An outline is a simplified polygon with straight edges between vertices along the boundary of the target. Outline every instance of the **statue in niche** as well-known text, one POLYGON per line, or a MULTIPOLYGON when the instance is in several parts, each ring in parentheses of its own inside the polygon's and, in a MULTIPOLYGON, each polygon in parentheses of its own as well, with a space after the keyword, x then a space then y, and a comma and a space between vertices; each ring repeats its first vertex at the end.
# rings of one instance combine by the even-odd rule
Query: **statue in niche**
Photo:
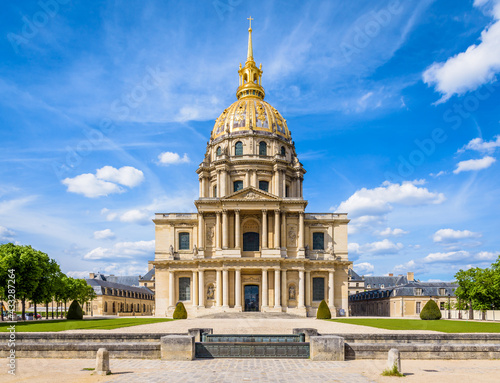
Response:
POLYGON ((170 259, 174 259, 175 254, 174 250, 173 245, 170 245, 169 249, 170 259))
POLYGON ((208 245, 212 245, 213 244, 214 232, 214 228, 212 227, 208 227, 210 228, 207 228, 206 236, 206 240, 208 245))
POLYGON ((196 245, 196 243, 193 247, 193 256, 196 257, 198 256, 198 249, 196 245))
POLYGON ((305 254, 306 258, 309 257, 310 254, 309 245, 306 244, 305 247, 305 254))
POLYGON ((330 256, 331 258, 336 259, 337 259, 337 257, 334 252, 334 249, 332 244, 330 244, 327 250, 327 252, 330 256))
POLYGON ((296 245, 296 238, 297 236, 295 232, 294 227, 291 227, 288 233, 288 237, 290 246, 295 247, 296 245))
POLYGON ((295 300, 296 298, 296 292, 295 287, 294 285, 290 285, 289 290, 289 300, 295 300))
POLYGON ((215 289, 213 285, 211 283, 208 287, 207 292, 207 300, 213 300, 214 298, 215 293, 215 289))

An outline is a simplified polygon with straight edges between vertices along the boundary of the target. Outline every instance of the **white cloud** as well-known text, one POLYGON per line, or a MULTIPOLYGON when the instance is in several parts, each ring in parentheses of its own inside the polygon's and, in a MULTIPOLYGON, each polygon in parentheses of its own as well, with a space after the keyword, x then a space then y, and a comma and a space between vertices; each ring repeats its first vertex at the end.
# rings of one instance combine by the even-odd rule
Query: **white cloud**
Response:
POLYGON ((360 247, 360 253, 364 252, 374 254, 391 254, 396 253, 404 247, 402 243, 394 243, 387 239, 383 240, 365 244, 360 247))
POLYGON ((434 177, 432 178, 437 178, 443 175, 447 174, 447 172, 445 171, 440 171, 436 174, 432 173, 430 173, 430 176, 434 177))
POLYGON ((119 170, 111 166, 104 166, 104 167, 96 171, 96 178, 106 181, 112 182, 126 186, 132 188, 136 186, 143 182, 144 178, 143 172, 135 168, 128 166, 121 167, 119 170))
POLYGON ((468 230, 455 230, 447 228, 448 229, 441 229, 435 232, 433 236, 433 242, 454 242, 463 239, 474 238, 478 238, 482 236, 480 233, 476 233, 468 230))
POLYGON ((10 230, 3 226, 0 226, 0 241, 9 241, 7 242, 13 241, 13 237, 16 235, 14 231, 10 230))
POLYGON ((109 229, 104 229, 106 230, 96 231, 94 233, 94 238, 97 239, 111 239, 115 238, 115 234, 109 229))
POLYGON ((363 263, 355 264, 354 263, 353 268, 356 272, 357 273, 361 275, 365 275, 374 271, 374 265, 371 264, 367 262, 361 262, 363 263))
POLYGON ((475 171, 485 169, 489 167, 496 162, 495 158, 488 156, 483 157, 485 158, 479 159, 473 159, 459 162, 456 169, 452 173, 457 174, 464 171, 475 171))
MULTIPOLYGON (((493 81, 500 68, 500 36, 500 2, 496 0, 494 2, 493 16, 496 22, 486 28, 482 31, 479 44, 469 46, 466 51, 449 58, 446 62, 434 63, 423 73, 423 81, 430 86, 434 86, 435 90, 443 95, 438 102, 443 102, 447 100, 455 94, 459 95, 475 89, 484 84, 493 81)), ((483 1, 475 1, 474 6, 479 7, 483 6, 489 2, 483 1)))
POLYGON ((351 253, 358 254, 360 249, 360 245, 358 243, 350 242, 348 244, 348 252, 351 253))
POLYGON ((467 259, 468 261, 470 257, 470 253, 466 251, 452 251, 450 252, 444 252, 431 253, 424 258, 423 262, 429 263, 454 262, 463 260, 467 259))
POLYGON ((65 274, 68 276, 73 278, 80 279, 89 278, 89 276, 90 272, 86 271, 69 271, 65 274))
POLYGON ((154 251, 155 243, 155 239, 150 241, 124 242, 119 242, 110 248, 98 247, 85 254, 83 258, 86 260, 99 260, 108 259, 125 258, 130 259, 137 256, 151 255, 154 251))
POLYGON ((170 152, 164 152, 158 155, 158 164, 167 166, 169 165, 185 163, 189 163, 191 161, 190 160, 186 152, 182 158, 178 153, 170 152))
POLYGON ((110 194, 119 193, 123 193, 124 189, 117 185, 113 183, 97 179, 93 174, 88 173, 77 176, 73 178, 67 178, 62 181, 63 184, 67 186, 67 191, 73 193, 82 194, 86 197, 90 198, 94 198, 102 196, 107 196, 110 194))
POLYGON ((403 264, 398 265, 393 268, 393 273, 398 274, 404 274, 408 272, 408 271, 415 272, 423 272, 424 268, 416 263, 413 259, 403 264))
POLYGON ((392 229, 388 227, 387 228, 381 231, 375 233, 381 236, 400 236, 404 234, 408 234, 409 232, 399 228, 392 229))
POLYGON ((427 188, 417 187, 424 182, 421 180, 410 182, 404 182, 401 184, 396 184, 386 181, 379 187, 372 189, 368 189, 364 188, 355 192, 350 198, 340 204, 336 210, 338 212, 348 212, 351 217, 355 218, 363 216, 371 216, 384 215, 390 212, 396 204, 407 206, 417 206, 431 204, 440 204, 445 200, 445 196, 441 193, 430 192, 427 188))
POLYGON ((125 190, 117 184, 130 187, 131 188, 136 186, 144 180, 143 172, 132 167, 127 166, 117 169, 110 166, 106 166, 97 170, 95 175, 90 173, 80 175, 73 178, 66 178, 61 182, 68 187, 66 191, 84 195, 90 198, 94 198, 116 193, 123 193, 125 190))
POLYGON ((473 139, 466 145, 462 148, 458 150, 459 153, 468 150, 472 150, 482 152, 493 153, 496 149, 496 148, 500 147, 500 135, 496 135, 492 141, 485 141, 481 138, 477 138, 473 139))
POLYGON ((120 216, 119 218, 121 222, 136 223, 143 223, 150 222, 150 219, 152 214, 148 211, 146 210, 133 209, 128 211, 127 211, 120 216))

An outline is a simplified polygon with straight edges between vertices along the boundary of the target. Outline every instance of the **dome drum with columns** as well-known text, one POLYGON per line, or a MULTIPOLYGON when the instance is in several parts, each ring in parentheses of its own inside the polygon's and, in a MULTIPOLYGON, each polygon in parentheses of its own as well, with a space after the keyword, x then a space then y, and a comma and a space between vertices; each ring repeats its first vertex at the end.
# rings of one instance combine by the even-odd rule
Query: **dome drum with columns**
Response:
POLYGON ((178 301, 183 301, 190 316, 206 315, 213 312, 266 311, 295 313, 303 316, 314 315, 321 300, 325 299, 334 315, 347 310, 348 299, 348 268, 352 263, 348 261, 347 246, 347 215, 335 213, 305 213, 307 202, 303 197, 303 179, 306 172, 298 159, 286 121, 275 108, 263 100, 266 95, 262 86, 262 66, 257 67, 253 59, 252 32, 250 27, 246 64, 239 69, 240 81, 237 91, 238 100, 225 110, 216 120, 204 158, 197 170, 199 181, 199 199, 195 201, 197 213, 163 213, 155 215, 156 246, 154 264, 156 268, 156 316, 171 316, 178 301))

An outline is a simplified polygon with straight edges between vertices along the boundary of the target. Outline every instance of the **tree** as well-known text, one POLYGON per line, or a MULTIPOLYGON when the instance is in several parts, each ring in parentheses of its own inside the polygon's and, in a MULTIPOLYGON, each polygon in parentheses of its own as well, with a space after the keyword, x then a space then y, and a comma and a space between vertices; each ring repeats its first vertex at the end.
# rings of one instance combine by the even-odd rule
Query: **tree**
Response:
POLYGON ((83 279, 76 279, 70 278, 71 282, 70 283, 69 296, 70 300, 75 300, 79 302, 82 307, 88 302, 96 298, 97 296, 93 288, 87 284, 87 282, 83 279))
POLYGON ((37 286, 33 292, 31 300, 35 305, 35 317, 37 313, 37 304, 41 303, 45 303, 46 309, 46 316, 48 319, 48 304, 54 299, 55 295, 56 289, 63 274, 61 273, 59 265, 53 260, 48 258, 40 265, 43 269, 42 277, 41 277, 37 286))
POLYGON ((317 313, 317 319, 331 319, 331 312, 325 300, 322 300, 318 308, 317 313))
POLYGON ((440 320, 442 315, 439 308, 437 304, 434 300, 430 299, 424 306, 420 314, 420 318, 423 320, 440 320))
POLYGON ((15 292, 16 298, 21 300, 22 306, 22 319, 25 319, 25 304, 27 300, 31 300, 33 292, 35 291, 43 274, 43 266, 44 262, 48 262, 48 255, 40 251, 35 250, 30 246, 15 245, 11 243, 0 245, 0 285, 4 291, 4 295, 7 295, 8 285, 7 280, 8 270, 14 270, 15 276, 15 292))
POLYGON ((187 319, 188 315, 184 305, 182 302, 178 302, 174 311, 173 315, 173 319, 187 319))
POLYGON ((70 320, 82 320, 83 318, 83 311, 78 301, 74 300, 71 304, 67 313, 66 318, 70 320))

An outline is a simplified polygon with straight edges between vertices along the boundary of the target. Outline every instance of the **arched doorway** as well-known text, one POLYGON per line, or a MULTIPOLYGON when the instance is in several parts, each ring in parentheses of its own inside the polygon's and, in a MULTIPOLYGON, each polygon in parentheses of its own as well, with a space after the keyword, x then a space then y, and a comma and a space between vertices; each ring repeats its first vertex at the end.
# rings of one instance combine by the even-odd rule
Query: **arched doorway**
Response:
POLYGON ((257 285, 245 285, 244 288, 244 311, 251 311, 258 312, 259 310, 259 286, 257 285))
POLYGON ((247 232, 243 234, 243 251, 259 251, 259 233, 255 232, 247 232))

